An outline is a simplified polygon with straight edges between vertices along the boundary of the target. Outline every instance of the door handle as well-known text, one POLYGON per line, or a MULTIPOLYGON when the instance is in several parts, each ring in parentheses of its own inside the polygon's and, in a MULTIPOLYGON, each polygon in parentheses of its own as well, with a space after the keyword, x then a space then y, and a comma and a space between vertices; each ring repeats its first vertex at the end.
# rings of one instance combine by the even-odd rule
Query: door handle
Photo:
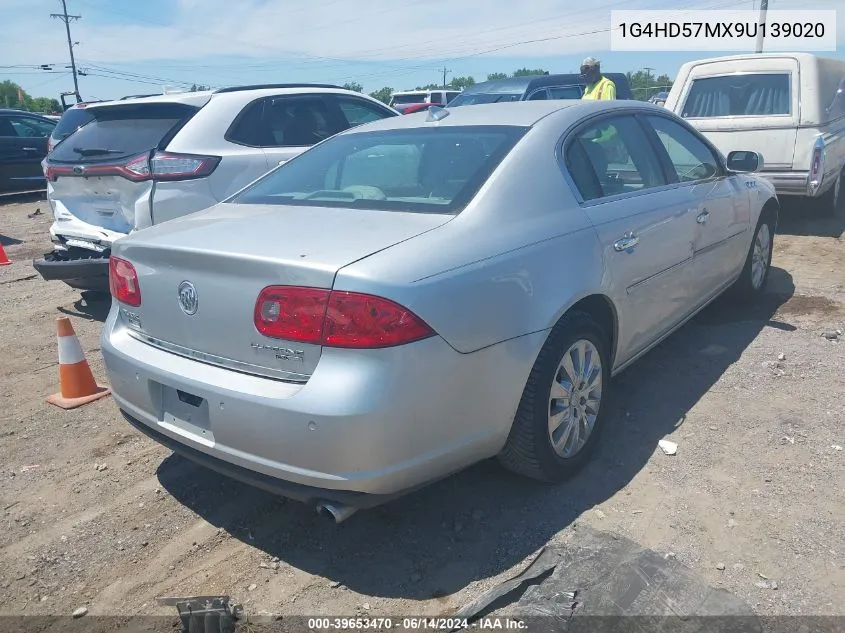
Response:
POLYGON ((697 217, 696 219, 697 223, 702 224, 706 223, 708 219, 710 214, 709 213, 705 208, 697 217))
POLYGON ((630 252, 639 244, 639 238, 632 233, 628 233, 614 243, 614 249, 618 252, 630 252))
POLYGON ((38 151, 38 148, 32 147, 24 147, 23 146, 22 151, 29 151, 33 152, 38 151))

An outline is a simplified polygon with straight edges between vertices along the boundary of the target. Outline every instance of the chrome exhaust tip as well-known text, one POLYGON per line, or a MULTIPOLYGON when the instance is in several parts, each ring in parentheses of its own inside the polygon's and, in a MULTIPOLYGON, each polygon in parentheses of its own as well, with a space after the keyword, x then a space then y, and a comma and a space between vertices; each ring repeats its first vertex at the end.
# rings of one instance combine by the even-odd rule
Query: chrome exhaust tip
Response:
POLYGON ((331 518, 338 524, 344 521, 356 513, 356 509, 346 505, 332 502, 322 502, 317 504, 316 509, 318 514, 331 518))

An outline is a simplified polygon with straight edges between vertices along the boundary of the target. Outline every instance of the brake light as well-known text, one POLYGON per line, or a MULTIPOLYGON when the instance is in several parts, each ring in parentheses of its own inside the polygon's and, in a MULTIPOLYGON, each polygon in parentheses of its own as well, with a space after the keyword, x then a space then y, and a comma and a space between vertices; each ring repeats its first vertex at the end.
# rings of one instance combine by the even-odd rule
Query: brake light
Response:
POLYGON ((220 161, 220 157, 191 155, 162 152, 156 152, 150 162, 150 166, 154 180, 158 181, 169 180, 184 180, 194 178, 204 177, 212 173, 220 161))
POLYGON ((212 173, 222 158, 214 156, 203 156, 162 152, 154 152, 151 159, 149 153, 145 152, 118 163, 66 165, 48 164, 44 174, 48 180, 54 181, 60 176, 120 176, 134 182, 152 181, 177 181, 205 177, 212 173))
POLYGON ((47 153, 48 153, 52 151, 56 144, 52 136, 48 137, 47 153))
POLYGON ((405 344, 433 336, 434 332, 427 324, 409 310, 390 300, 368 294, 291 286, 271 286, 262 290, 256 302, 254 313, 254 324, 258 331, 268 337, 322 345, 329 347, 367 349, 391 347, 405 344))
POLYGON ((141 293, 137 273, 133 265, 125 260, 112 256, 109 261, 109 280, 111 293, 113 297, 122 303, 132 306, 137 307, 141 305, 141 293))

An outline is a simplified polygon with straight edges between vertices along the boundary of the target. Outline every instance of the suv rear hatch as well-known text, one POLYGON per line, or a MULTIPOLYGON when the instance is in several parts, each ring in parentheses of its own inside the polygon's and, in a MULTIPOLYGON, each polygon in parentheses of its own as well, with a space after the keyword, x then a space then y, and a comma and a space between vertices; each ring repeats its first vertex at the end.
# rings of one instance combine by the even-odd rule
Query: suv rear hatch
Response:
MULTIPOLYGON (((322 351, 321 344, 268 336, 259 331, 256 319, 256 305, 261 291, 269 286, 283 286, 321 291, 331 289, 339 268, 448 223, 454 216, 441 214, 386 212, 337 208, 260 205, 238 205, 223 203, 209 210, 151 227, 118 244, 114 256, 129 262, 137 270, 140 305, 121 305, 121 319, 137 339, 170 352, 246 373, 303 382, 314 372, 322 351), (189 283, 188 297, 181 295, 189 283)), ((299 298, 297 318, 300 326, 310 311, 323 309, 315 305, 321 298, 311 295, 299 298)))
POLYGON ((151 195, 154 188, 156 149, 163 147, 202 105, 180 102, 164 102, 157 101, 94 105, 86 109, 93 119, 55 148, 44 162, 48 185, 48 195, 56 219, 55 232, 107 246, 117 237, 150 224, 151 195))

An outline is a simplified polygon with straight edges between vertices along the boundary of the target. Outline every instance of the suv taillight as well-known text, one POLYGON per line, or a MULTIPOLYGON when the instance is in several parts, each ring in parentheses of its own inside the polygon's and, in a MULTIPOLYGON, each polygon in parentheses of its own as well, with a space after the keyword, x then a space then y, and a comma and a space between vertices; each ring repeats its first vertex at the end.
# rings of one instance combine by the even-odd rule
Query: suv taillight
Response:
POLYGON ((254 313, 254 325, 260 333, 273 338, 323 345, 329 347, 369 349, 397 346, 427 338, 436 334, 429 326, 409 310, 387 299, 366 294, 295 286, 271 286, 262 290, 256 302, 254 313))
POLYGON ((117 175, 134 182, 151 181, 176 181, 200 178, 210 175, 222 159, 216 156, 205 156, 164 152, 153 152, 152 157, 146 152, 118 163, 104 164, 88 164, 72 166, 49 164, 44 172, 47 180, 54 181, 60 176, 100 176, 117 175))
POLYGON ((141 305, 141 293, 137 273, 133 265, 125 260, 112 256, 109 260, 109 276, 110 290, 113 297, 122 303, 132 306, 137 307, 141 305))

